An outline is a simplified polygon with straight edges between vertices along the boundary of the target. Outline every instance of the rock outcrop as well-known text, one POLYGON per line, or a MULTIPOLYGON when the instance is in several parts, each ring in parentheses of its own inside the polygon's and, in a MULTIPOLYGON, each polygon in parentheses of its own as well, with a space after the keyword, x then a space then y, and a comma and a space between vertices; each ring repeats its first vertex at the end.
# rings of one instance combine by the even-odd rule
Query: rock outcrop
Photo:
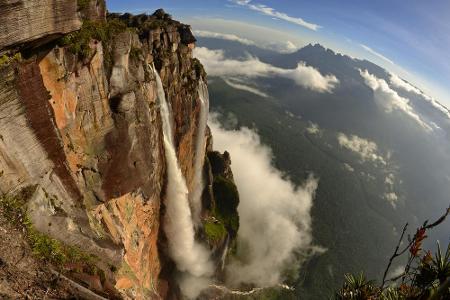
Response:
MULTIPOLYGON (((158 299, 178 296, 175 282, 171 276, 175 267, 166 253, 165 238, 162 234, 160 220, 164 210, 163 199, 166 175, 161 119, 157 99, 153 67, 159 72, 174 115, 175 142, 180 165, 190 191, 194 188, 194 161, 200 109, 198 90, 199 79, 206 80, 202 66, 192 55, 195 39, 188 26, 175 21, 161 9, 153 15, 106 15, 104 1, 35 0, 29 1, 0 1, 0 169, 0 191, 4 194, 13 193, 32 185, 38 187, 27 202, 27 212, 34 229, 65 244, 77 247, 97 258, 96 267, 101 269, 101 279, 88 276, 73 266, 63 266, 71 278, 104 296, 134 299, 158 299)), ((215 252, 215 257, 222 258, 237 230, 236 219, 219 221, 227 231, 218 240, 207 239, 207 229, 198 232, 215 252)), ((203 196, 211 206, 205 208, 205 223, 214 214, 218 196, 213 194, 217 176, 210 171, 211 167, 204 167, 208 185, 203 196)), ((228 185, 233 178, 222 174, 228 185)), ((236 217, 236 203, 232 203, 232 213, 236 217)))
POLYGON ((0 28, 0 49, 13 46, 23 46, 32 42, 41 44, 64 34, 80 29, 82 23, 78 11, 77 1, 53 0, 2 0, 0 3, 0 24, 3 24, 0 28))

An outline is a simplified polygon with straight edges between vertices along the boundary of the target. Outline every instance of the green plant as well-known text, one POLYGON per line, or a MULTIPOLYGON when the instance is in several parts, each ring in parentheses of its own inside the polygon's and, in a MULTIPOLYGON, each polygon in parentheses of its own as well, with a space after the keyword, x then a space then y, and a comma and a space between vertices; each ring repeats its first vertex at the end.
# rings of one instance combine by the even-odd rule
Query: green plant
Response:
POLYGON ((29 186, 24 188, 20 191, 14 195, 8 194, 4 195, 0 197, 0 203, 1 211, 4 217, 12 224, 17 226, 23 224, 26 220, 26 205, 27 201, 34 193, 36 189, 36 186, 29 186))
MULTIPOLYGON (((12 224, 24 230, 26 238, 34 256, 55 266, 60 267, 68 263, 80 263, 86 268, 96 268, 94 264, 97 258, 86 253, 77 247, 67 245, 62 242, 50 237, 34 228, 31 220, 27 213, 27 203, 37 189, 37 186, 29 186, 24 188, 15 194, 7 194, 0 197, 0 204, 1 212, 6 219, 12 224)), ((43 189, 42 189, 47 196, 49 194, 43 189)))
POLYGON ((378 293, 378 289, 375 286, 373 281, 368 281, 362 272, 358 275, 346 274, 344 284, 342 289, 336 293, 335 298, 337 300, 359 300, 370 299, 374 297, 378 293))
POLYGON ((206 236, 209 242, 212 243, 217 242, 221 240, 226 236, 227 232, 224 225, 220 221, 216 220, 209 220, 204 223, 204 228, 206 236))
POLYGON ((142 49, 132 46, 130 50, 130 57, 133 59, 139 59, 139 58, 143 53, 142 49))
POLYGON ((18 52, 12 55, 8 54, 1 55, 0 57, 0 67, 6 66, 9 65, 14 62, 19 62, 22 60, 22 56, 20 52, 18 52))
POLYGON ((102 41, 105 51, 105 56, 110 56, 109 49, 112 39, 118 34, 125 31, 128 27, 124 23, 117 19, 113 19, 106 22, 90 21, 84 21, 82 27, 79 31, 66 35, 57 41, 59 46, 67 46, 72 53, 78 55, 82 58, 88 58, 91 54, 91 49, 90 44, 92 40, 102 41))
POLYGON ((193 58, 192 61, 192 66, 195 71, 197 75, 197 77, 201 77, 206 78, 207 76, 207 74, 205 70, 203 65, 201 63, 197 58, 193 58))
POLYGON ((444 255, 438 242, 437 251, 433 257, 430 251, 423 251, 422 246, 423 242, 426 238, 426 231, 442 223, 450 213, 449 207, 444 214, 432 224, 424 223, 409 240, 408 244, 404 248, 400 249, 407 227, 405 226, 394 252, 390 259, 382 280, 381 286, 376 286, 373 282, 367 281, 362 273, 356 276, 350 275, 346 275, 344 284, 342 289, 335 294, 335 299, 344 300, 364 300, 368 299, 373 300, 379 299, 384 300, 404 300, 408 299, 427 300, 439 300, 450 299, 450 242, 444 255), (393 260, 408 252, 408 261, 402 274, 390 279, 386 279, 388 272, 393 260), (385 287, 388 282, 395 283, 401 280, 400 284, 387 287, 385 287))
POLYGON ((431 255, 431 251, 426 253, 421 260, 414 276, 414 284, 421 288, 426 288, 437 285, 443 284, 450 276, 450 242, 444 255, 442 252, 439 244, 437 242, 438 250, 434 257, 431 255))
POLYGON ((228 230, 232 230, 236 234, 238 230, 239 226, 239 218, 237 213, 237 209, 239 202, 239 196, 237 188, 233 181, 226 178, 220 175, 219 175, 214 178, 213 185, 213 192, 215 200, 215 207, 213 211, 214 216, 223 223, 228 230))

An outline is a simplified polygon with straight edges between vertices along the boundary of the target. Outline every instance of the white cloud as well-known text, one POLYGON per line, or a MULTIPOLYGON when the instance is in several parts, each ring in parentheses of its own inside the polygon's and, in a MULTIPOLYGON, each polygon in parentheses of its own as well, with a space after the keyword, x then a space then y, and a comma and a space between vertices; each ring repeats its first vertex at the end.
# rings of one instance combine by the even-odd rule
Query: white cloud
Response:
POLYGON ((363 161, 367 161, 378 162, 386 166, 386 163, 382 156, 378 154, 378 148, 376 143, 372 141, 359 137, 355 135, 348 136, 343 133, 339 133, 337 136, 338 142, 340 146, 352 151, 360 156, 363 161))
POLYGON ((310 23, 298 17, 292 17, 282 12, 277 11, 274 9, 263 4, 254 3, 250 0, 229 0, 232 2, 239 5, 244 6, 250 9, 271 17, 289 22, 306 28, 315 31, 323 27, 313 23, 310 23))
POLYGON ((413 86, 399 77, 395 74, 394 73, 390 73, 390 82, 394 87, 403 89, 404 90, 408 92, 413 92, 419 95, 423 95, 423 93, 417 88, 413 86))
POLYGON ((420 96, 421 96, 427 101, 435 108, 442 112, 446 117, 450 119, 450 111, 444 106, 433 98, 427 95, 419 89, 416 87, 405 81, 395 74, 391 73, 390 74, 390 82, 394 87, 402 89, 408 92, 412 92, 420 96))
POLYGON ((246 22, 216 18, 201 17, 187 18, 186 22, 192 25, 194 29, 218 33, 234 34, 243 39, 251 41, 258 45, 258 47, 284 52, 291 52, 293 44, 300 48, 307 45, 304 38, 287 31, 276 30, 276 29, 270 27, 260 26, 246 22))
POLYGON ((238 259, 231 262, 227 268, 227 281, 232 287, 243 283, 254 284, 260 287, 275 286, 283 281, 283 272, 288 268, 298 266, 301 262, 296 258, 296 254, 303 254, 302 257, 312 252, 318 253, 317 247, 312 247, 311 217, 310 213, 315 192, 318 183, 316 179, 310 178, 301 186, 297 187, 272 165, 273 156, 270 148, 262 144, 258 135, 253 131, 247 128, 242 128, 237 131, 224 130, 215 118, 211 118, 210 125, 214 139, 214 148, 220 151, 228 150, 231 154, 232 164, 231 166, 240 196, 240 203, 238 209, 240 217, 240 228, 238 234, 238 259))
POLYGON ((256 43, 255 41, 233 34, 215 32, 204 30, 194 30, 193 32, 196 36, 206 38, 212 38, 225 40, 238 42, 244 45, 257 46, 257 47, 274 51, 281 53, 293 53, 301 48, 295 44, 291 41, 287 40, 288 41, 269 42, 271 43, 264 42, 256 43))
POLYGON ((409 100, 398 95, 396 91, 392 90, 384 79, 377 78, 377 77, 369 73, 367 70, 363 71, 360 70, 360 75, 364 78, 366 85, 370 87, 374 92, 374 99, 378 106, 382 108, 385 112, 390 113, 395 109, 403 112, 411 118, 422 127, 427 131, 431 131, 433 129, 426 123, 425 123, 409 104, 409 100))
POLYGON ((227 40, 231 41, 235 41, 245 45, 256 45, 254 41, 244 38, 238 36, 233 34, 229 34, 213 32, 209 31, 201 30, 194 30, 194 33, 196 36, 208 38, 213 38, 227 40))
POLYGON ((307 132, 314 135, 318 134, 319 135, 321 134, 321 130, 318 124, 312 122, 311 121, 309 125, 306 129, 307 132))
POLYGON ((405 266, 401 265, 399 266, 398 266, 392 270, 389 274, 388 278, 395 278, 401 275, 405 272, 405 266))
POLYGON ((384 196, 385 199, 391 204, 394 209, 395 209, 397 205, 398 197, 394 192, 389 192, 391 193, 386 193, 384 196))
POLYGON ((270 97, 265 93, 263 92, 258 89, 244 84, 239 82, 235 82, 239 80, 229 78, 231 79, 224 79, 225 82, 230 86, 236 89, 246 91, 265 98, 270 97))
POLYGON ((395 209, 397 205, 398 199, 399 199, 397 194, 394 192, 395 182, 395 176, 393 173, 389 173, 386 177, 385 179, 385 183, 387 192, 384 195, 384 199, 386 199, 392 206, 395 209))
POLYGON ((387 175, 385 179, 385 183, 388 187, 389 188, 393 188, 395 181, 395 175, 391 173, 387 175))
POLYGON ((283 54, 292 53, 300 49, 301 47, 298 46, 292 42, 288 40, 287 41, 283 41, 272 43, 261 45, 261 47, 266 49, 275 51, 283 54))
POLYGON ((257 57, 249 56, 243 60, 226 59, 223 50, 212 50, 203 47, 199 47, 194 49, 194 55, 202 62, 206 69, 207 73, 213 76, 228 77, 245 77, 249 78, 277 76, 293 80, 299 86, 319 92, 331 92, 334 87, 340 82, 334 75, 327 75, 323 76, 318 70, 310 66, 306 66, 303 62, 299 62, 297 68, 293 69, 285 69, 276 67, 262 62, 257 57))
POLYGON ((347 163, 344 163, 344 167, 347 171, 352 172, 356 171, 355 170, 352 166, 347 163))
POLYGON ((377 57, 389 63, 394 65, 394 62, 385 56, 369 47, 363 44, 360 44, 361 47, 368 52, 377 57))

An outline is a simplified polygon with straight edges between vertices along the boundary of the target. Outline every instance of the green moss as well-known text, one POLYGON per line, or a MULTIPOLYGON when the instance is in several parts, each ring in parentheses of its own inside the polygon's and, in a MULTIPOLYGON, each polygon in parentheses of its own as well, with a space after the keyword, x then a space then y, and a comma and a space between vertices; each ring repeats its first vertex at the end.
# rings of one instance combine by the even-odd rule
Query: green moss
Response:
POLYGON ((27 219, 25 223, 27 230, 27 238, 33 253, 37 258, 50 262, 55 265, 62 265, 68 262, 64 249, 64 248, 60 242, 45 235, 41 233, 34 229, 30 221, 27 219))
POLYGON ((19 192, 15 195, 7 194, 0 197, 0 205, 1 211, 3 215, 11 224, 16 225, 22 225, 26 218, 26 204, 28 199, 32 196, 36 189, 36 186, 30 186, 24 188, 19 192))
POLYGON ((193 58, 192 61, 192 65, 198 77, 206 78, 207 74, 205 70, 203 65, 201 63, 197 58, 193 58))
POLYGON ((95 268, 94 262, 98 259, 97 258, 84 252, 76 247, 67 245, 42 233, 35 229, 27 213, 27 203, 36 190, 37 186, 30 186, 23 189, 19 192, 13 195, 3 195, 0 199, 0 204, 1 212, 6 219, 13 225, 24 229, 26 238, 35 257, 50 263, 56 266, 62 266, 68 263, 80 263, 86 267, 91 268, 95 268))
POLYGON ((132 46, 130 52, 130 57, 133 59, 139 60, 139 59, 143 54, 143 53, 142 49, 135 47, 132 46))
POLYGON ((218 242, 226 236, 227 232, 224 225, 219 221, 208 220, 204 223, 204 227, 205 233, 207 238, 210 243, 218 242))
POLYGON ((125 23, 117 19, 113 19, 106 22, 94 21, 84 21, 82 27, 79 31, 66 35, 58 40, 58 45, 64 47, 68 47, 69 51, 83 59, 91 56, 92 52, 90 45, 91 41, 95 40, 103 42, 104 52, 104 58, 105 66, 110 67, 112 64, 111 43, 114 37, 120 33, 126 31, 128 28, 125 23))
POLYGON ((9 56, 5 55, 1 55, 3 56, 0 56, 0 66, 7 65, 5 64, 9 64, 9 56))
POLYGON ((213 185, 213 191, 216 202, 215 212, 215 216, 225 224, 228 229, 234 231, 236 234, 239 227, 239 218, 237 213, 237 209, 239 202, 239 196, 237 188, 233 181, 219 175, 214 178, 213 185))
POLYGON ((18 52, 16 53, 11 55, 7 54, 0 56, 0 67, 8 66, 9 65, 14 62, 19 62, 22 60, 22 56, 20 52, 18 52))

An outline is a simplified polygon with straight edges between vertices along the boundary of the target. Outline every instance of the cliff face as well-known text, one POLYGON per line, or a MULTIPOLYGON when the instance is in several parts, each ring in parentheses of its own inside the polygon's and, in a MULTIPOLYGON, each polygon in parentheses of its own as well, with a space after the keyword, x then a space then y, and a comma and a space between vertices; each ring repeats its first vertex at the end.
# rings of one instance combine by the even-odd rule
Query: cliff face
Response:
MULTIPOLYGON (((166 177, 162 127, 153 68, 159 73, 174 116, 175 142, 179 162, 190 192, 195 188, 194 172, 195 144, 200 112, 199 82, 205 75, 201 65, 191 56, 195 41, 188 26, 178 23, 160 10, 153 16, 110 15, 106 22, 104 1, 60 1, 35 0, 31 1, 1 1, 0 6, 0 60, 0 191, 4 194, 13 193, 32 185, 38 186, 27 203, 27 213, 35 229, 67 245, 75 246, 96 257, 95 265, 103 271, 90 276, 70 265, 63 266, 66 272, 79 282, 89 285, 92 290, 105 295, 128 298, 153 299, 168 297, 177 297, 176 286, 171 278, 174 267, 166 252, 165 238, 161 231, 166 177)), ((208 233, 202 229, 199 233, 219 258, 238 228, 226 224, 226 232, 214 240, 207 239, 208 233)), ((206 220, 213 214, 212 203, 216 203, 213 184, 215 177, 212 172, 204 172, 210 188, 205 189, 204 202, 209 204, 202 212, 206 220)), ((211 150, 211 138, 207 144, 211 150)))

